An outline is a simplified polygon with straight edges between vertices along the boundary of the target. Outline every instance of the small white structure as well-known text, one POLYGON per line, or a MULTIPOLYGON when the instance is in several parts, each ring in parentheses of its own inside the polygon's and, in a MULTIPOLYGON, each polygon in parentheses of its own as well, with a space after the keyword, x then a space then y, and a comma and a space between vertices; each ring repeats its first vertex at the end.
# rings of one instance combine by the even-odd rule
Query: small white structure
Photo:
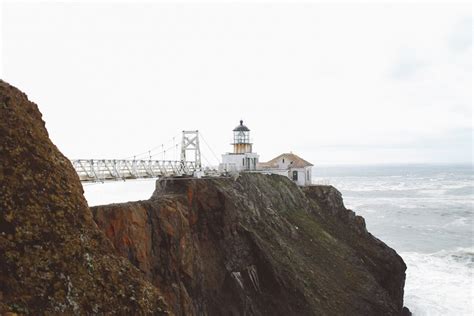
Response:
POLYGON ((255 171, 257 168, 259 156, 255 153, 252 152, 252 144, 250 141, 250 129, 244 125, 242 119, 239 124, 233 131, 234 137, 232 145, 233 145, 233 153, 227 153, 222 156, 222 162, 219 166, 219 170, 222 172, 230 172, 251 171, 255 171))
POLYGON ((312 184, 312 164, 291 152, 282 154, 275 158, 265 163, 259 163, 259 155, 252 152, 252 144, 250 141, 250 129, 244 125, 242 119, 239 124, 233 131, 234 140, 233 141, 233 153, 227 153, 222 155, 222 162, 219 166, 219 171, 232 173, 245 171, 256 172, 267 174, 277 174, 285 176, 294 181, 297 185, 306 186, 312 184))
POLYGON ((279 174, 287 177, 292 180, 297 184, 301 186, 306 186, 312 184, 312 164, 291 152, 289 153, 284 153, 269 161, 264 163, 259 163, 257 167, 261 172, 266 173, 279 174))

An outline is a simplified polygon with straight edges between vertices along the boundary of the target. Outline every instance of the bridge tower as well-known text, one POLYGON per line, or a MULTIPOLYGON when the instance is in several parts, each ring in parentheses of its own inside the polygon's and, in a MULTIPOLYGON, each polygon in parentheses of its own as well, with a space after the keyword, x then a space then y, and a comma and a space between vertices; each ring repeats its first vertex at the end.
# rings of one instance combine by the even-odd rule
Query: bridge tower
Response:
POLYGON ((199 141, 199 130, 193 131, 182 131, 181 157, 181 161, 187 161, 186 157, 188 151, 194 151, 194 156, 195 166, 196 170, 200 170, 202 165, 201 164, 201 155, 199 141))

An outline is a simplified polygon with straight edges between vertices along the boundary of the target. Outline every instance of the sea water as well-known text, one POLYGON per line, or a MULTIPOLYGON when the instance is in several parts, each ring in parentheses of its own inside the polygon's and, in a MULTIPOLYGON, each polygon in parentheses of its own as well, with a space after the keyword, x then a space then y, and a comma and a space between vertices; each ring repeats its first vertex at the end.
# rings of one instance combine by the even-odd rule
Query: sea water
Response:
MULTIPOLYGON (((405 290, 405 304, 416 315, 474 315, 474 284, 473 278, 474 264, 473 231, 474 172, 471 166, 435 166, 406 165, 400 166, 316 166, 312 169, 315 183, 332 184, 342 192, 346 206, 365 218, 369 231, 398 252, 407 265, 407 276, 405 290)), ((99 184, 84 184, 85 195, 90 205, 95 205, 148 199, 154 191, 155 179, 99 184)))
POLYGON ((340 166, 314 167, 315 182, 330 183, 341 191, 346 206, 365 218, 368 230, 399 253, 407 265, 407 276, 405 288, 405 305, 416 315, 474 315, 474 282, 473 278, 474 264, 473 232, 474 212, 473 208, 474 194, 474 176, 472 165, 445 166, 406 165, 402 166, 340 166))

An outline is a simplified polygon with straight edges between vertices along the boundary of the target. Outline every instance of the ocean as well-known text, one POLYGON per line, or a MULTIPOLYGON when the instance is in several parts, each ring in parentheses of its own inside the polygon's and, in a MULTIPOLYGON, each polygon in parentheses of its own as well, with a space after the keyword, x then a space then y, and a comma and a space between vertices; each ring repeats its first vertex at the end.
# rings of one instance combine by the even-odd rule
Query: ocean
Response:
MULTIPOLYGON (((313 177, 315 183, 331 184, 341 191, 346 206, 365 218, 368 230, 399 253, 407 265, 407 278, 405 288, 405 305, 416 315, 474 315, 474 237, 473 233, 474 211, 474 173, 471 165, 444 166, 411 165, 389 166, 314 166, 313 177)), ((150 197, 154 189, 155 180, 136 180, 124 182, 115 182, 104 184, 84 184, 85 195, 90 205, 95 205, 146 199, 150 197)))
POLYGON ((342 166, 314 167, 315 182, 330 183, 341 191, 346 206, 365 218, 368 230, 399 253, 407 265, 407 276, 405 290, 405 305, 416 315, 474 315, 474 246, 473 224, 474 220, 474 173, 471 165, 446 166, 403 165, 399 166, 342 166))

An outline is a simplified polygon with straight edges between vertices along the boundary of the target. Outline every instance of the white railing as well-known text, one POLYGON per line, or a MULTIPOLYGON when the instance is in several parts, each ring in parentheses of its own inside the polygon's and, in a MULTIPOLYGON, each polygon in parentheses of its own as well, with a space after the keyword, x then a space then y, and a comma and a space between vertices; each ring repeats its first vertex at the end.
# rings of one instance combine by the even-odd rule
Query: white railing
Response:
POLYGON ((154 160, 125 160, 103 159, 79 159, 72 161, 73 166, 79 177, 82 182, 102 182, 108 180, 121 180, 147 178, 155 178, 169 176, 191 175, 198 169, 195 162, 189 161, 154 160))

